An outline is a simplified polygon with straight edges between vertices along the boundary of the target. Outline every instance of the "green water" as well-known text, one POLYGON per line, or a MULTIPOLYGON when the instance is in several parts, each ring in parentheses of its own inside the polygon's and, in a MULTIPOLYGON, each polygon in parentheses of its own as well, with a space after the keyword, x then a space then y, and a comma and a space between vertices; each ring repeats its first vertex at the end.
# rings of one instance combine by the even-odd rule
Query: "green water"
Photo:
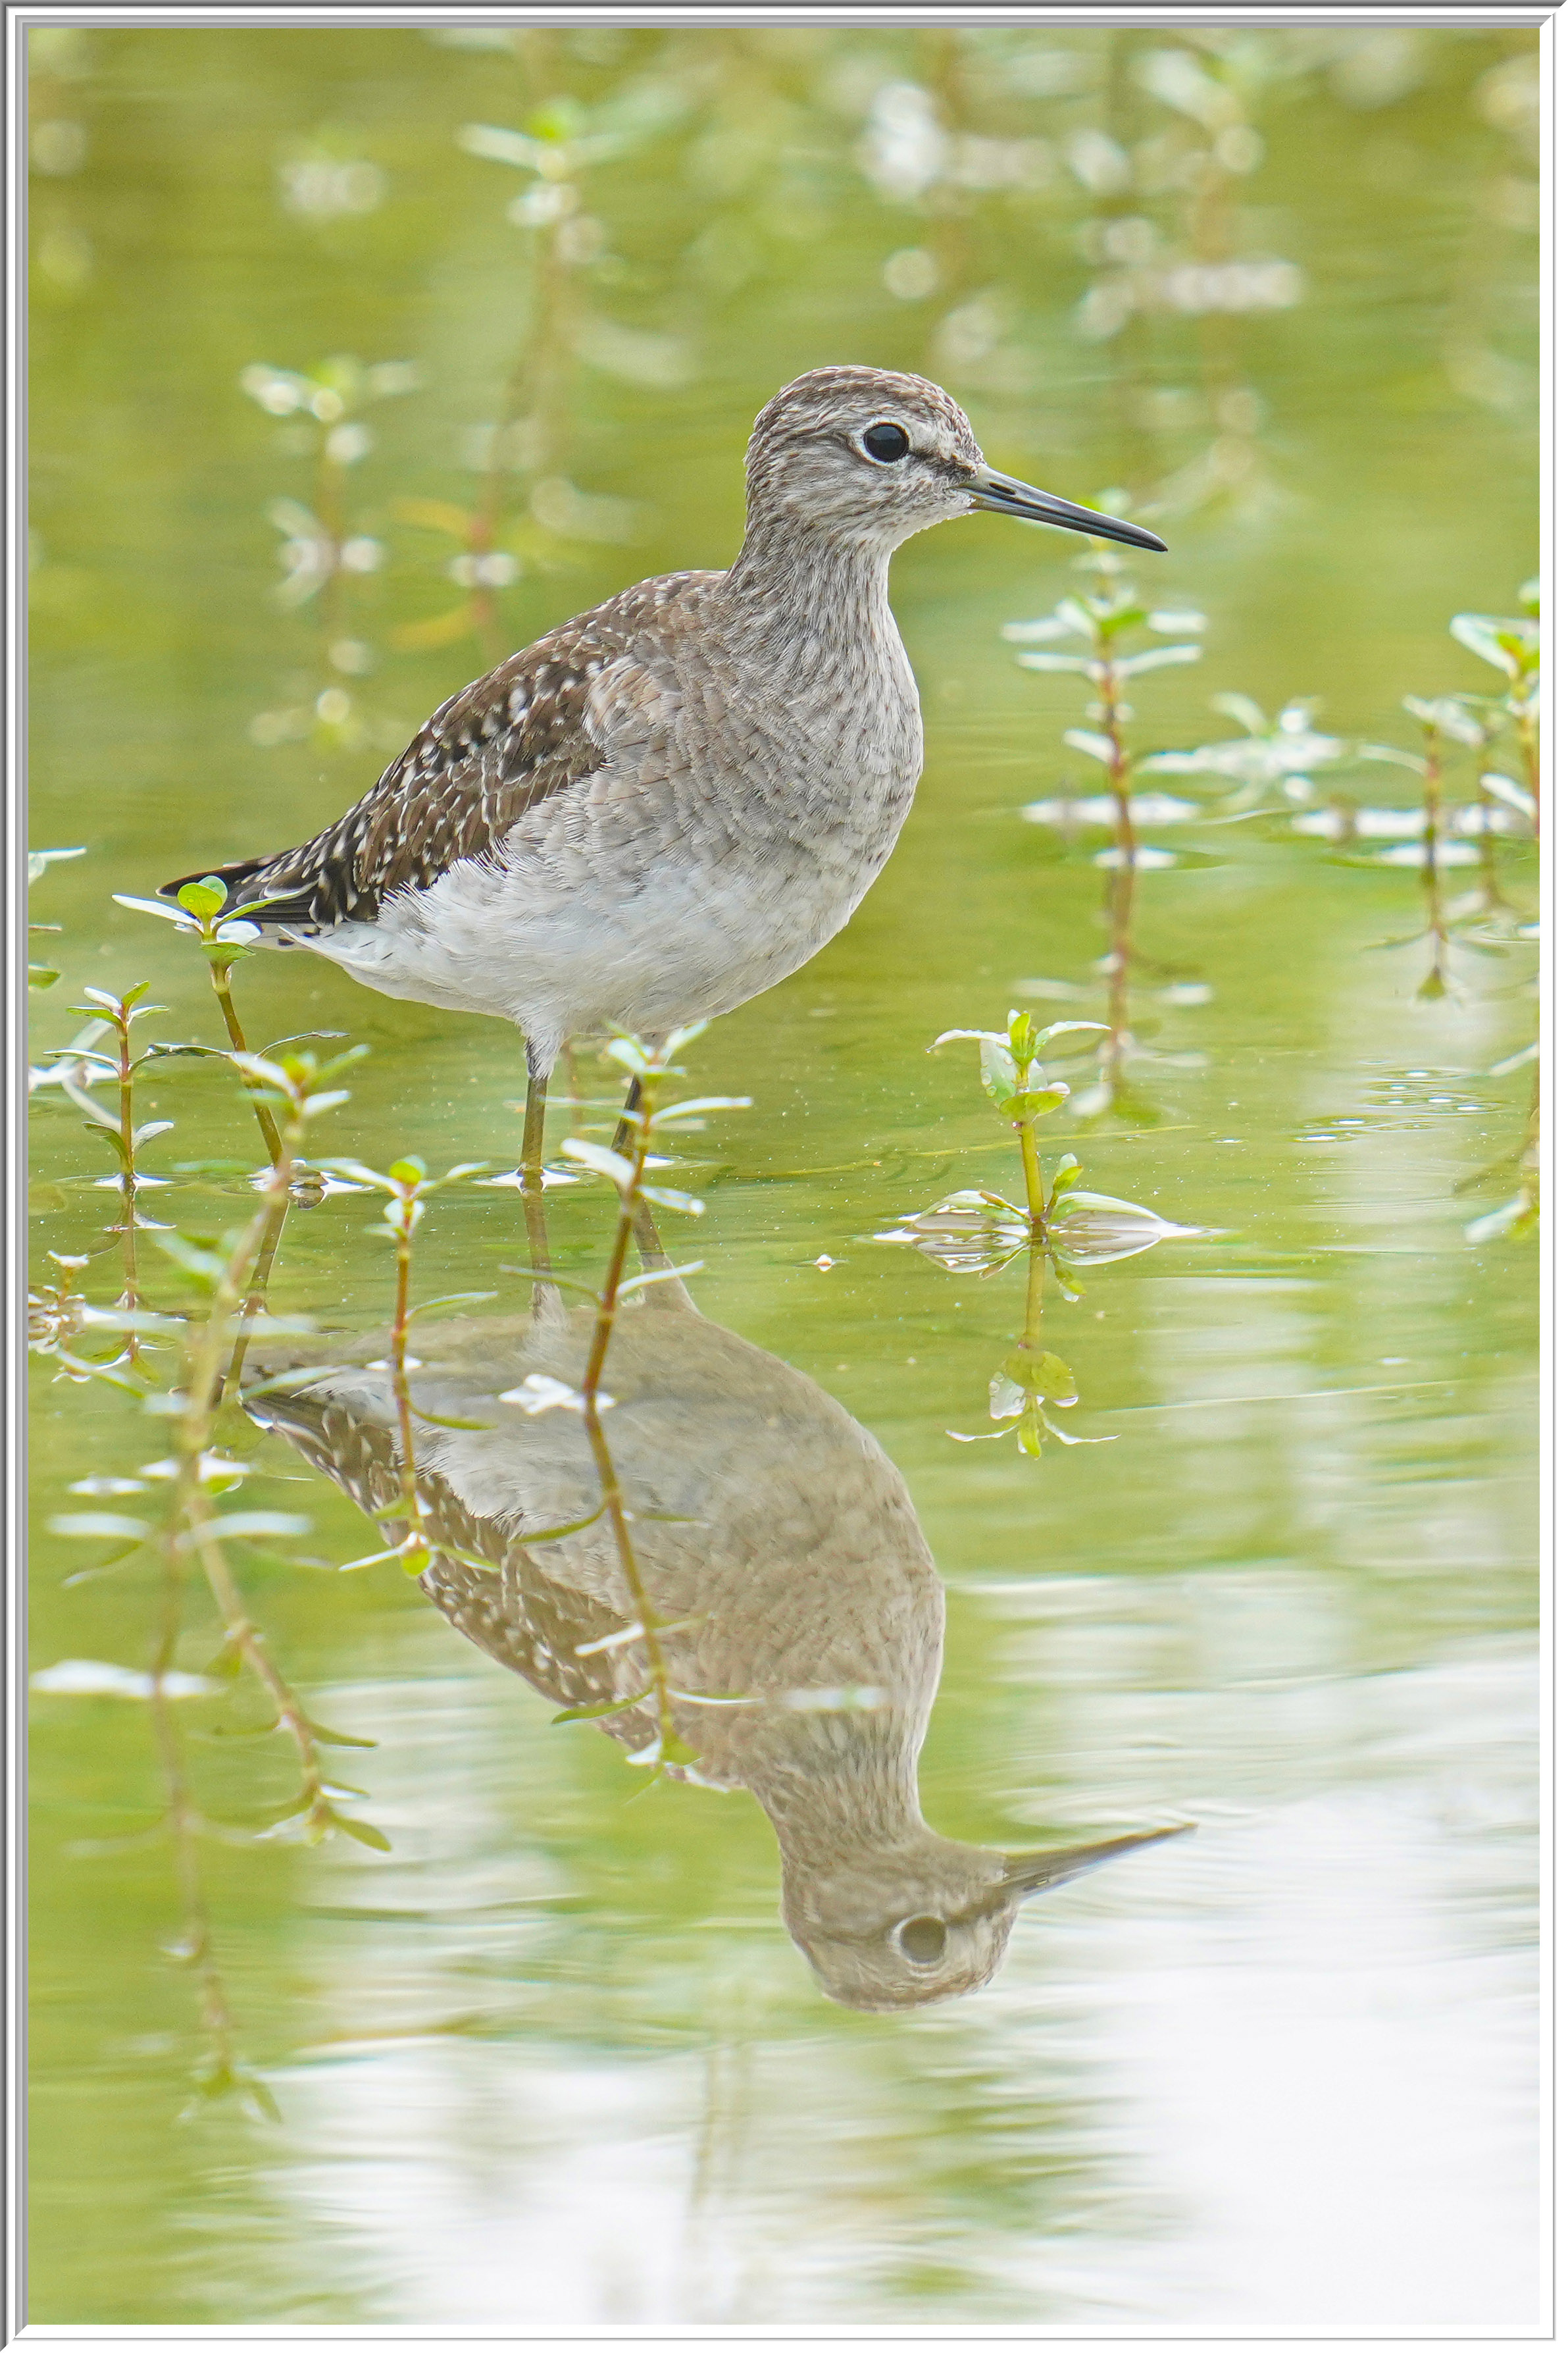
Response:
MULTIPOLYGON (((225 1444, 254 1461, 247 1506, 309 1516, 287 1552, 235 1546, 238 1575, 313 1714, 378 1746, 331 1752, 391 1852, 270 1842, 203 1848, 217 1950, 245 2054, 280 2121, 219 2102, 180 2122, 203 2057, 192 1984, 160 1948, 178 1930, 164 1803, 143 1705, 38 1694, 32 1790, 30 2314, 47 2323, 1530 2325, 1537 2314, 1533 2179, 1534 1253, 1466 1223, 1513 1188, 1508 1166, 1470 1193, 1456 1183, 1518 1150, 1529 1071, 1486 1075, 1531 1036, 1532 945, 1493 921, 1427 1002, 1418 877, 1293 831, 1279 799, 1139 877, 1137 1023, 1152 1109, 1043 1134, 1098 1189, 1203 1230, 1088 1271, 1075 1305, 1052 1292, 1043 1339, 1072 1366, 1079 1398, 1039 1461, 990 1428, 987 1388, 1023 1318, 1021 1263, 983 1282, 875 1240, 955 1187, 1018 1184, 1014 1145, 974 1084, 972 1048, 924 1050, 942 1029, 1102 1009, 1101 836, 1022 823, 1100 775, 1059 732, 1080 722, 1077 687, 1017 669, 1001 625, 1050 610, 1080 543, 981 519, 907 548, 893 598, 923 693, 927 772, 894 860, 847 930, 795 979, 713 1028, 685 1058, 700 1092, 751 1095, 682 1146, 701 1228, 675 1236, 702 1315, 737 1337, 762 1424, 775 1383, 800 1413, 797 1479, 848 1512, 837 1405, 889 1458, 947 1588, 942 1681, 921 1763, 926 1817, 952 1839, 1001 1850, 1188 1822, 1194 1833, 1026 1905, 987 1989, 893 2016, 835 2006, 779 1919, 780 1856, 752 1798, 638 1784, 594 1725, 552 1726, 546 1700, 465 1641, 395 1565, 334 1575, 372 1525, 282 1438, 237 1416, 225 1444)), ((192 945, 108 894, 302 839, 354 799, 442 696, 487 665, 443 523, 488 496, 481 429, 516 398, 493 544, 515 565, 490 625, 507 647, 633 579, 725 562, 736 544, 749 419, 783 380, 829 361, 914 367, 964 401, 991 462, 1080 501, 1113 484, 1159 501, 1171 548, 1139 577, 1210 615, 1205 660, 1140 682, 1138 747, 1185 746, 1235 732, 1210 697, 1298 697, 1338 737, 1416 742, 1405 692, 1484 691, 1497 681, 1447 635, 1456 610, 1507 613, 1535 564, 1527 35, 1273 32, 1200 47, 1195 36, 740 32, 487 36, 487 47, 409 31, 96 30, 39 37, 35 80, 31 822, 37 847, 86 846, 34 888, 39 1057, 79 1029, 82 987, 154 994, 143 1036, 218 1041, 211 994, 192 945), (576 210, 521 226, 507 207, 558 182, 459 144, 474 123, 515 130, 566 93, 623 145, 567 159, 576 210), (1271 269, 1270 308, 1136 311, 1120 332, 1086 332, 1093 284, 1190 267, 1271 269), (321 426, 253 398, 247 369, 411 362, 418 381, 321 426), (321 517, 369 565, 289 607, 278 566, 321 517), (1155 52, 1209 74, 1205 128, 1155 52)), ((253 1040, 322 1028, 370 1044, 318 1148, 506 1164, 521 1092, 516 1039, 284 955, 237 974, 253 1040)), ((157 1508, 159 1489, 84 1502, 83 1478, 137 1480, 167 1425, 35 1360, 34 1658, 146 1665, 159 1573, 49 1530, 61 1512, 157 1508)), ((142 1116, 174 1120, 146 1149, 142 1213, 196 1235, 249 1216, 258 1138, 216 1066, 176 1062, 143 1087, 142 1116)), ((278 1310, 363 1336, 385 1323, 391 1254, 353 1192, 292 1216, 273 1291, 278 1310)), ((37 1096, 33 1232, 44 1252, 93 1253, 82 1282, 107 1307, 119 1295, 111 1164, 57 1087, 37 1096)), ((267 1720, 243 1685, 178 1704, 204 1809, 242 1824, 282 1809, 294 1784, 282 1741, 226 1736, 267 1720)), ((494 1289, 496 1318, 525 1308, 515 1196, 464 1186, 432 1204, 416 1293, 494 1289)), ((550 1194, 552 1249, 592 1279, 612 1209, 600 1188, 550 1194)), ((1411 804, 1419 780, 1390 767, 1344 770, 1352 798, 1411 804)), ((700 1419, 668 1439, 670 1477, 717 1480, 700 1419)), ((1499 881, 1521 917, 1533 902, 1526 844, 1500 845, 1499 881)), ((139 1238, 153 1305, 189 1304, 154 1235, 139 1238)), ((178 1664, 211 1661, 217 1621, 193 1591, 178 1664)), ((1447 796, 1473 797, 1475 762, 1454 751, 1447 796)))

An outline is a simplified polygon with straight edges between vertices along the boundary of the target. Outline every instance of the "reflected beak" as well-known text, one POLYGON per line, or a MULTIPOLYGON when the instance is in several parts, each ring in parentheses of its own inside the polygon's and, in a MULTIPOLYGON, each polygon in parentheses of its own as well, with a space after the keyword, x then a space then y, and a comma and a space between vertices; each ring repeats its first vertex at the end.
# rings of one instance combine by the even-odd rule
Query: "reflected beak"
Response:
POLYGON ((1181 1824, 1132 1834, 1079 1847, 1011 1856, 1000 1884, 1005 1895, 1022 1900, 1062 1883, 1106 1862, 1133 1851, 1190 1831, 1194 1825, 1181 1824))
POLYGON ((1010 514, 1031 522, 1047 524, 1156 552, 1168 552, 1165 543, 1154 533, 1136 524, 1073 503, 983 466, 974 470, 966 485, 977 509, 1010 514))

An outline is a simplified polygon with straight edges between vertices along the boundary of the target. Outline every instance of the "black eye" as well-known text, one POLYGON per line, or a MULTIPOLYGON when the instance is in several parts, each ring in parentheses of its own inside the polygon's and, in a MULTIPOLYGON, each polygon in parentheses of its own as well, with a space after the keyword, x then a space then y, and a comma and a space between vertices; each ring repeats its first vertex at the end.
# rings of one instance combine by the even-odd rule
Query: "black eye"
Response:
POLYGON ((930 1968, 940 1962, 944 1956, 948 1933, 944 1923, 934 1916, 920 1915, 903 1922, 895 1932, 897 1943, 906 1958, 916 1967, 930 1968))
POLYGON ((908 433, 898 424, 884 422, 870 426, 862 436, 862 447, 870 457, 881 463, 891 464, 908 453, 910 446, 908 433))

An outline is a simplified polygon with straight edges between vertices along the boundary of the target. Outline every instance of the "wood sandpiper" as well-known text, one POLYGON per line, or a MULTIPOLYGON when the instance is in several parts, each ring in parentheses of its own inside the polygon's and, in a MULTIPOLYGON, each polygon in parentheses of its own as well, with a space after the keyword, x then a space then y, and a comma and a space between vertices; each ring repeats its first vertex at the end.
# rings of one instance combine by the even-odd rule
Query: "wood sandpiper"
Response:
POLYGON ((1163 552, 1153 533, 1032 488, 987 467, 965 414, 939 386, 913 375, 841 365, 811 371, 786 385, 759 415, 747 449, 745 538, 729 571, 671 573, 634 586, 554 629, 448 699, 357 805, 301 847, 212 870, 275 944, 307 946, 389 996, 512 1019, 524 1038, 529 1077, 521 1168, 525 1186, 541 1185, 546 1086, 565 1039, 621 1029, 653 1036, 729 1011, 796 970, 844 926, 889 858, 911 803, 923 758, 920 697, 888 600, 889 561, 900 543, 931 525, 984 509, 1163 552))
MULTIPOLYGON (((900 1472, 868 1432, 808 1377, 700 1314, 675 1280, 654 1289, 616 1324, 605 1368, 614 1391, 616 1475, 635 1512, 639 1567, 660 1619, 680 1738, 698 1755, 673 1778, 753 1794, 780 1841, 784 1920, 831 2000, 864 2010, 903 2010, 982 1988, 998 1968, 1022 1903, 1098 1865, 1177 1834, 1178 1823, 1019 1854, 947 1838, 924 1821, 916 1764, 942 1672, 942 1584, 900 1472), (740 1693, 746 1705, 703 1705, 702 1695, 740 1693)), ((601 1730, 634 1756, 658 1736, 645 1644, 627 1640, 627 1593, 581 1417, 520 1410, 530 1377, 580 1389, 595 1311, 577 1308, 562 1318, 474 1318, 421 1327, 415 1480, 432 1555, 421 1585, 458 1630, 559 1707, 595 1711, 601 1730), (565 1523, 576 1529, 554 1542, 529 1536, 565 1523)), ((337 1366, 303 1366, 296 1387, 279 1371, 247 1411, 286 1439, 398 1542, 407 1527, 398 1410, 382 1333, 335 1344, 337 1366)), ((293 1354, 288 1342, 254 1360, 282 1368, 293 1354)))

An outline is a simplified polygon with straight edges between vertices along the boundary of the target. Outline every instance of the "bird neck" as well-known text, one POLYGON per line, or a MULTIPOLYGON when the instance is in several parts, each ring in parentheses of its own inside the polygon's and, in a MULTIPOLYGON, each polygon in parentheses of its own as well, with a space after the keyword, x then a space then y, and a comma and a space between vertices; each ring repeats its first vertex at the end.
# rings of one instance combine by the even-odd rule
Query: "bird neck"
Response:
POLYGON ((798 647, 802 639, 845 643, 879 636, 891 625, 888 584, 891 543, 851 537, 806 522, 796 515, 763 510, 750 515, 742 545, 724 581, 734 627, 764 646, 798 647))
POLYGON ((923 1721, 912 1711, 896 1708, 795 1715, 786 1741, 767 1741, 743 1778, 772 1823, 786 1862, 805 1867, 857 1851, 894 1849, 927 1834, 920 1806, 916 1764, 923 1721))

